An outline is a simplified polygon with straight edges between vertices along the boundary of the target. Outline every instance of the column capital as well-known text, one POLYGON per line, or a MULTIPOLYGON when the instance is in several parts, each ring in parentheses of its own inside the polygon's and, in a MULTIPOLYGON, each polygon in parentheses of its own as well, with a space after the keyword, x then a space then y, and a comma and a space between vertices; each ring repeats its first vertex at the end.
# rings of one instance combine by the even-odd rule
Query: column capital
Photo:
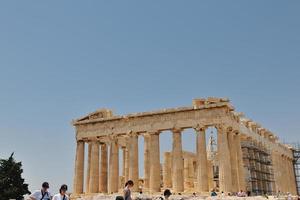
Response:
POLYGON ((174 133, 180 133, 184 130, 181 128, 175 127, 170 130, 174 133))
POLYGON ((199 124, 197 124, 194 128, 193 126, 194 130, 198 133, 199 132, 204 132, 206 130, 207 126, 199 124))
POLYGON ((113 134, 111 134, 107 136, 111 143, 113 141, 116 142, 117 142, 118 138, 118 136, 113 134))
POLYGON ((159 135, 161 131, 157 130, 153 130, 151 131, 147 131, 146 135, 147 133, 149 136, 152 135, 159 135))
POLYGON ((224 131, 226 129, 224 124, 216 124, 215 127, 218 131, 224 131))
POLYGON ((233 131, 233 127, 231 126, 230 126, 223 124, 218 124, 215 126, 218 131, 221 131, 225 133, 228 133, 233 131))
POLYGON ((130 131, 127 133, 127 136, 132 137, 138 136, 140 135, 136 132, 130 131))
POLYGON ((122 150, 126 150, 127 149, 126 146, 121 146, 121 147, 122 150))
POLYGON ((150 137, 150 134, 147 132, 140 134, 144 137, 150 137))

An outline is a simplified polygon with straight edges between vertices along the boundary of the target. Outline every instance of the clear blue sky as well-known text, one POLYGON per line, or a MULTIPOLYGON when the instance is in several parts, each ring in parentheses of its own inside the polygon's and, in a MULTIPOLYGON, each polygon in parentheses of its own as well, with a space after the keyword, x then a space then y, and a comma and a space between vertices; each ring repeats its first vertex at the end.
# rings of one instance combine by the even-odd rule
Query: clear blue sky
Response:
MULTIPOLYGON (((278 134, 282 140, 292 142, 300 140, 300 110, 299 106, 300 68, 300 1, 294 1, 142 1, 28 1, 1 1, 0 6, 0 106, 0 157, 8 157, 13 150, 17 159, 23 162, 24 176, 31 190, 39 188, 42 181, 48 180, 52 186, 52 191, 56 192, 59 185, 65 183, 72 186, 75 146, 74 131, 70 123, 72 120, 102 107, 111 108, 118 114, 172 107, 191 105, 192 98, 212 96, 229 97, 237 109, 256 121, 278 134)), ((195 144, 190 137, 184 137, 184 148, 188 149, 195 144)), ((171 148, 171 141, 162 138, 163 150, 171 148)))

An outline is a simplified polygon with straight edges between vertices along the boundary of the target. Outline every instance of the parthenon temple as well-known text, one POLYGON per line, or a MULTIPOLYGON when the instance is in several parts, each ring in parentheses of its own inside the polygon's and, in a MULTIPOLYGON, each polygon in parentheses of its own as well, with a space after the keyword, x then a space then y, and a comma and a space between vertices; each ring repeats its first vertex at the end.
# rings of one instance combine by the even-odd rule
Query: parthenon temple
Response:
POLYGON ((194 192, 206 194, 213 190, 229 193, 240 191, 251 191, 253 195, 266 194, 273 194, 278 191, 297 194, 295 174, 293 163, 293 155, 291 147, 281 143, 278 137, 268 130, 257 123, 245 117, 243 113, 237 113, 227 98, 209 97, 205 99, 194 99, 191 106, 137 113, 120 116, 114 115, 110 109, 101 109, 77 120, 73 120, 76 132, 76 140, 77 144, 75 160, 75 170, 73 190, 73 195, 97 194, 98 193, 111 194, 120 192, 126 181, 131 179, 135 183, 133 190, 151 194, 159 193, 168 187, 174 193, 190 193, 194 192), (182 143, 182 136, 184 129, 194 129, 196 152, 188 152, 183 150, 182 143), (164 131, 172 131, 172 150, 168 152, 160 152, 160 134, 164 131), (143 176, 139 175, 139 152, 143 152, 143 176), (206 136, 206 130, 212 126, 216 131, 216 138, 206 136), (143 149, 139 149, 138 137, 143 137, 144 144, 143 149), (118 159, 121 153, 123 159, 118 159))

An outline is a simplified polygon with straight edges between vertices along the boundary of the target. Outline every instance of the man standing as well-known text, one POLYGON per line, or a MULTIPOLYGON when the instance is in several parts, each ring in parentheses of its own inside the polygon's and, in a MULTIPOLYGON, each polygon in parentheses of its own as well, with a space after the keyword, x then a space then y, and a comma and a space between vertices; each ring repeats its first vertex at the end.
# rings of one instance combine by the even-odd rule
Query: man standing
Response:
POLYGON ((49 183, 48 182, 44 182, 42 185, 42 189, 41 190, 37 190, 33 193, 30 195, 30 199, 33 200, 51 200, 51 196, 50 192, 48 192, 49 187, 49 183))

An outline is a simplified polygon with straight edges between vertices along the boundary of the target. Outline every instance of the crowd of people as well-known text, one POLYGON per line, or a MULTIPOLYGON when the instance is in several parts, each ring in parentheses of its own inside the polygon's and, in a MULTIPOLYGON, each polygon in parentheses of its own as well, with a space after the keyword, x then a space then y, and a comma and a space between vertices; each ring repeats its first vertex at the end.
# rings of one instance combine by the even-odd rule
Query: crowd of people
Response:
MULTIPOLYGON (((242 190, 241 191, 234 193, 228 193, 227 196, 232 196, 243 197, 250 196, 250 194, 248 191, 247 193, 242 190)), ((214 190, 211 191, 211 196, 218 196, 217 192, 214 190)), ((225 196, 225 193, 222 191, 221 190, 220 196, 225 196)))
POLYGON ((66 193, 68 189, 67 185, 65 184, 61 185, 60 190, 59 188, 59 193, 58 193, 53 196, 52 195, 49 191, 49 184, 48 182, 44 182, 42 185, 42 188, 39 190, 34 191, 29 197, 32 200, 69 200, 69 196, 66 193))
MULTIPOLYGON (((52 195, 49 191, 49 184, 48 182, 44 182, 41 189, 39 190, 34 191, 30 196, 30 200, 69 200, 69 195, 68 197, 67 192, 68 188, 66 184, 61 185, 61 186, 58 193, 52 196, 52 195)), ((132 180, 128 180, 125 184, 123 191, 123 195, 122 196, 118 196, 117 195, 116 200, 132 200, 132 192, 131 192, 133 185, 134 187, 134 183, 132 180)), ((230 193, 226 194, 222 191, 217 194, 216 190, 212 190, 210 194, 210 196, 214 197, 218 196, 220 197, 231 196, 242 197, 246 197, 251 195, 250 192, 245 192, 242 190, 238 192, 234 193, 230 193)), ((165 189, 162 196, 158 198, 160 199, 158 200, 168 200, 169 198, 172 194, 170 190, 169 189, 165 189)), ((290 193, 289 193, 287 197, 288 200, 292 200, 292 197, 290 193)), ((278 191, 277 196, 278 197, 281 195, 280 191, 278 191)), ((193 193, 194 196, 196 196, 196 193, 193 193)), ((140 194, 142 194, 142 191, 140 191, 140 194)))

